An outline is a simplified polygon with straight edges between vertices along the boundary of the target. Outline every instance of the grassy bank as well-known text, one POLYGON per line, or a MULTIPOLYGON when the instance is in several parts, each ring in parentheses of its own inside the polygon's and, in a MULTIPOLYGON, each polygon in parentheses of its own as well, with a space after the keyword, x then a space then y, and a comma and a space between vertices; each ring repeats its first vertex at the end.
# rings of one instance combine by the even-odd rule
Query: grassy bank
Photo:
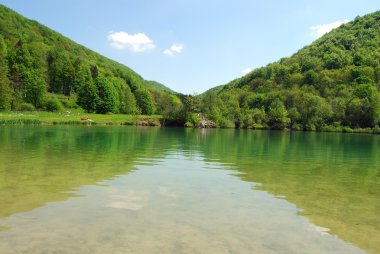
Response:
POLYGON ((58 113, 54 112, 0 112, 0 124, 24 124, 47 125, 66 125, 64 124, 73 125, 137 125, 156 126, 160 126, 161 116, 147 116, 141 115, 137 116, 118 114, 106 114, 108 115, 99 114, 76 112, 71 112, 67 111, 58 113))
MULTIPOLYGON (((166 125, 161 115, 155 115, 151 116, 141 115, 107 114, 84 113, 79 111, 75 112, 50 112, 36 111, 34 112, 0 112, 0 125, 127 125, 150 126, 157 126, 166 125)), ((306 130, 306 131, 329 132, 357 133, 380 134, 380 127, 370 128, 353 128, 337 126, 325 126, 318 130, 306 130)), ((303 131, 298 129, 285 129, 288 131, 303 131)), ((270 130, 270 128, 263 127, 258 129, 270 130)), ((197 125, 192 127, 197 128, 197 125)))

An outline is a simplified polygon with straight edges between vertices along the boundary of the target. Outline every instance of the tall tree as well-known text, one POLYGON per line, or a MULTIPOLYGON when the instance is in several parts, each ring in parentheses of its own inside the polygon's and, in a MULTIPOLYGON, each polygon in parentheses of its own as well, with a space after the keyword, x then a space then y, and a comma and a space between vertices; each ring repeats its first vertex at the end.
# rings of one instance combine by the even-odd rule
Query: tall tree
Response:
POLYGON ((284 129, 290 122, 290 120, 288 117, 288 113, 283 103, 279 99, 275 99, 270 105, 269 107, 268 114, 269 124, 274 128, 280 129, 284 129))
POLYGON ((4 41, 2 36, 0 34, 0 110, 9 110, 11 107, 11 101, 12 93, 10 85, 10 82, 8 78, 8 64, 6 59, 7 53, 7 49, 4 41))
POLYGON ((118 102, 118 110, 120 113, 127 114, 136 114, 140 111, 139 110, 137 106, 135 97, 127 83, 121 78, 112 78, 111 81, 117 92, 118 102))
POLYGON ((141 111, 142 114, 146 115, 150 115, 154 114, 155 110, 156 110, 152 96, 148 90, 144 89, 138 89, 135 94, 138 105, 140 107, 141 111))
POLYGON ((36 107, 40 108, 43 106, 46 94, 46 85, 45 81, 42 77, 41 73, 38 72, 38 70, 33 70, 33 69, 28 71, 23 75, 25 75, 24 79, 26 84, 26 90, 25 101, 32 104, 36 107))
POLYGON ((78 97, 77 102, 79 106, 80 106, 88 112, 93 112, 96 110, 97 106, 99 100, 97 87, 93 83, 89 69, 85 67, 83 67, 80 72, 76 79, 78 97))
POLYGON ((118 109, 116 108, 117 104, 116 92, 113 86, 107 78, 100 76, 96 78, 94 82, 96 87, 98 91, 98 99, 99 97, 98 103, 96 108, 96 112, 104 114, 110 112, 114 112, 118 109))
POLYGON ((19 40, 15 47, 8 55, 8 60, 11 80, 13 84, 14 92, 17 101, 24 101, 29 102, 33 104, 37 107, 41 107, 46 93, 46 84, 45 80, 41 71, 33 65, 33 60, 27 48, 21 40, 19 40))

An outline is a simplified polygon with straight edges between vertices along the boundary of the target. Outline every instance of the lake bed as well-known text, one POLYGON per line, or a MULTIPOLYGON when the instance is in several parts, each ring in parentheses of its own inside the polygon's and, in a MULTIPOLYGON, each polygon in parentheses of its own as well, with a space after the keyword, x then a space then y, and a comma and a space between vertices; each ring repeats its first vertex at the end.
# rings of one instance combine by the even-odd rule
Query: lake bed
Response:
POLYGON ((378 253, 380 233, 380 167, 379 136, 330 133, 280 132, 266 131, 128 127, 124 126, 5 126, 0 128, 0 240, 0 253, 233 253, 378 253))

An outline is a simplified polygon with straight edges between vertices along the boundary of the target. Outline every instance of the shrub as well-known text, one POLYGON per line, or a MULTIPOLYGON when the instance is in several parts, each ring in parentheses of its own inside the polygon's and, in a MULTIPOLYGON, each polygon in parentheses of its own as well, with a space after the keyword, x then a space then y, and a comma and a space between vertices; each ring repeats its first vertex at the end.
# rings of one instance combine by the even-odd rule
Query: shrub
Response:
POLYGON ((48 98, 45 103, 45 107, 47 111, 55 112, 58 111, 62 111, 64 108, 61 102, 56 98, 48 98))
POLYGON ((184 126, 187 127, 194 127, 194 124, 191 122, 187 121, 184 126))
POLYGON ((20 106, 19 110, 22 111, 35 111, 35 106, 33 104, 29 103, 22 103, 20 106))
POLYGON ((232 121, 225 118, 222 118, 218 120, 217 125, 221 128, 235 128, 235 124, 232 121))
POLYGON ((380 134, 380 128, 377 124, 373 129, 373 133, 376 134, 380 134))
POLYGON ((353 129, 349 127, 345 126, 342 128, 342 131, 345 133, 353 133, 353 129))

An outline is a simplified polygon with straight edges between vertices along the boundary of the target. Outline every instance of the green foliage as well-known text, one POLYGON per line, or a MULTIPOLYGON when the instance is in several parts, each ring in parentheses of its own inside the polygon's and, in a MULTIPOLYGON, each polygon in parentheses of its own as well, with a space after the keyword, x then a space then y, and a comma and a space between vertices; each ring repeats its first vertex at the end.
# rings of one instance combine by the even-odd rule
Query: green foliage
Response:
POLYGON ((254 108, 252 111, 252 116, 253 124, 257 126, 264 126, 267 121, 267 118, 266 113, 264 107, 260 107, 262 108, 254 108))
POLYGON ((8 78, 8 64, 6 60, 7 51, 5 43, 2 36, 0 36, 0 110, 8 110, 11 108, 11 104, 12 92, 10 85, 10 82, 8 78))
POLYGON ((19 105, 19 109, 18 107, 17 110, 24 111, 35 111, 35 108, 33 104, 27 103, 21 103, 23 104, 19 105))
POLYGON ((7 76, 2 75, 2 67, 0 67, 0 110, 9 110, 11 107, 11 99, 12 93, 7 76))
POLYGON ((138 106, 139 106, 143 115, 153 115, 156 109, 154 103, 153 98, 149 91, 145 89, 138 89, 135 94, 138 106))
POLYGON ((186 127, 198 127, 200 126, 201 118, 200 114, 198 113, 187 113, 186 118, 185 128, 186 127))
POLYGON ((118 110, 120 113, 127 114, 132 114, 132 115, 140 113, 139 109, 137 105, 135 97, 130 88, 123 79, 119 78, 112 78, 111 81, 117 92, 118 101, 117 106, 118 104, 118 110))
POLYGON ((37 107, 41 107, 43 106, 46 93, 46 84, 42 77, 42 75, 36 71, 28 71, 23 74, 25 75, 24 80, 26 84, 25 99, 25 101, 31 103, 35 106, 37 107))
POLYGON ((74 89, 75 72, 74 66, 70 60, 68 53, 61 49, 57 48, 50 53, 48 61, 49 65, 49 88, 50 92, 63 94, 69 96, 74 89))
POLYGON ((312 85, 314 86, 318 86, 319 82, 319 78, 318 74, 314 71, 312 70, 310 70, 304 73, 304 84, 312 85))
POLYGON ((88 112, 95 112, 99 100, 97 88, 93 83, 92 81, 87 81, 83 83, 82 83, 80 87, 78 89, 78 102, 77 100, 78 105, 84 109, 88 112))
POLYGON ((181 101, 176 95, 172 94, 165 94, 167 93, 163 94, 159 100, 158 106, 158 110, 164 117, 165 118, 171 120, 175 120, 182 112, 184 108, 184 107, 181 101))
POLYGON ((96 112, 99 113, 103 114, 108 113, 110 112, 115 113, 117 109, 118 103, 116 91, 115 89, 107 78, 98 76, 94 82, 98 92, 98 98, 96 108, 96 112))
POLYGON ((19 109, 44 109, 56 110, 60 103, 67 108, 74 108, 78 105, 88 112, 139 114, 163 114, 166 120, 183 125, 187 122, 196 126, 198 120, 193 116, 202 116, 214 121, 218 127, 260 128, 285 128, 317 130, 336 130, 349 131, 353 128, 371 128, 379 125, 380 107, 380 11, 357 19, 325 35, 290 57, 254 70, 240 79, 233 80, 229 84, 212 89, 201 96, 179 95, 173 93, 157 82, 147 82, 129 68, 102 56, 35 22, 27 19, 0 5, 0 82, 0 110, 19 109))
POLYGON ((353 21, 333 30, 310 45, 305 47, 290 57, 257 69, 241 78, 232 81, 224 86, 220 86, 205 93, 201 97, 206 105, 202 107, 203 111, 218 123, 221 118, 233 122, 235 127, 248 128, 268 124, 270 128, 283 128, 288 127, 298 130, 352 131, 362 129, 372 128, 379 123, 380 113, 380 11, 358 18, 353 21))
POLYGON ((184 106, 186 112, 191 113, 197 113, 201 112, 201 102, 197 97, 190 95, 185 95, 184 97, 183 95, 181 99, 184 106))
POLYGON ((58 111, 62 111, 64 108, 62 104, 55 96, 50 96, 52 97, 47 98, 45 102, 45 107, 46 111, 54 112, 58 111))
POLYGON ((171 93, 175 93, 174 91, 162 84, 156 81, 148 81, 152 86, 158 90, 159 90, 171 93))
POLYGON ((17 109, 23 103, 32 103, 36 108, 44 109, 47 92, 57 95, 63 106, 71 108, 78 105, 88 112, 107 112, 131 114, 139 114, 141 111, 137 105, 135 91, 142 89, 155 97, 150 96, 140 101, 140 106, 148 114, 155 113, 155 106, 164 102, 168 105, 173 102, 165 102, 165 99, 172 99, 164 95, 173 93, 157 83, 152 84, 127 67, 100 55, 82 46, 36 22, 27 19, 0 4, 0 110, 17 109), (101 82, 94 82, 100 77, 104 77, 101 82), (77 94, 77 102, 73 102, 71 98, 75 98, 77 94), (59 96, 65 96, 65 99, 59 96))
POLYGON ((283 103, 278 99, 277 99, 273 101, 269 107, 268 113, 268 117, 269 123, 272 128, 281 129, 285 129, 290 122, 290 120, 288 117, 288 113, 283 103))
POLYGON ((76 109, 80 106, 77 105, 77 94, 73 93, 69 96, 59 95, 56 94, 55 96, 62 105, 64 108, 69 109, 76 109))

